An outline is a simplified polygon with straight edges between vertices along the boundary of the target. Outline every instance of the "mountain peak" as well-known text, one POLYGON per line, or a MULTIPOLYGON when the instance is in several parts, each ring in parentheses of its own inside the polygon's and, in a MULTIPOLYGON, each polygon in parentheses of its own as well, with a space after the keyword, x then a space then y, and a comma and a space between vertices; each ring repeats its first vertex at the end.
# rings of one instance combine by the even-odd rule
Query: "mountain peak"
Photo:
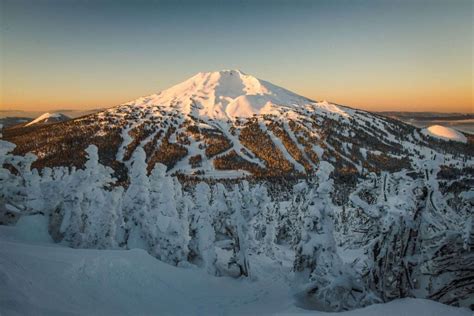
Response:
POLYGON ((248 75, 239 69, 222 69, 222 70, 206 72, 200 72, 197 74, 215 74, 217 73, 221 75, 248 75))
POLYGON ((145 97, 126 103, 128 105, 144 107, 153 106, 176 108, 186 114, 191 114, 195 116, 216 119, 234 119, 238 117, 250 117, 256 114, 276 114, 279 108, 301 106, 311 101, 304 97, 268 82, 247 74, 239 70, 221 70, 212 72, 201 72, 186 80, 174 86, 159 93, 145 97))

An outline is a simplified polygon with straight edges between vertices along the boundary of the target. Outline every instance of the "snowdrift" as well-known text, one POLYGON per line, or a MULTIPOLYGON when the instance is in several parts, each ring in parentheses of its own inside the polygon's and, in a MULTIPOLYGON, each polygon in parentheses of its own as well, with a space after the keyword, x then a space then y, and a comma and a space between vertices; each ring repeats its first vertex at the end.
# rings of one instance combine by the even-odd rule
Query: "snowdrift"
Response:
MULTIPOLYGON (((269 276, 253 282, 228 278, 211 277, 199 269, 173 267, 157 260, 142 250, 100 250, 72 249, 62 245, 52 244, 47 234, 46 219, 38 215, 22 218, 15 227, 0 226, 0 311, 2 315, 135 315, 143 314, 166 315, 245 315, 253 314, 266 315, 282 315, 309 314, 309 312, 295 306, 294 300, 285 283, 280 279, 269 276)), ((422 299, 403 299, 384 304, 380 304, 339 314, 344 316, 397 315, 436 316, 438 315, 467 316, 472 314, 466 309, 461 309, 422 299)), ((336 315, 331 313, 316 312, 312 311, 311 315, 336 315)))

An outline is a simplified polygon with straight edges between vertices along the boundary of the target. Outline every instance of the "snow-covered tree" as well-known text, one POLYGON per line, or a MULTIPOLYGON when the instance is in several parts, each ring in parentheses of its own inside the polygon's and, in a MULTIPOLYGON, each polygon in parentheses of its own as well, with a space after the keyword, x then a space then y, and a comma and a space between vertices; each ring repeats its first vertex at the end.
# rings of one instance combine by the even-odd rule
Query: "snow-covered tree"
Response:
POLYGON ((191 220, 190 225, 190 230, 191 238, 189 246, 190 250, 190 254, 192 254, 193 260, 199 262, 206 270, 209 274, 216 275, 216 268, 215 235, 215 231, 212 225, 212 216, 210 204, 211 196, 211 191, 209 187, 206 183, 201 182, 195 187, 194 194, 194 206, 190 215, 191 220))
POLYGON ((263 185, 255 185, 249 194, 250 198, 250 204, 248 205, 250 218, 249 219, 249 225, 251 240, 250 240, 252 251, 258 254, 262 253, 275 260, 274 254, 276 241, 276 233, 277 215, 280 209, 278 203, 272 203, 272 202, 268 194, 267 188, 263 185))
MULTIPOLYGON (((160 164, 156 164, 150 176, 150 216, 147 222, 147 230, 149 230, 152 243, 153 254, 162 260, 169 263, 177 265, 178 263, 186 260, 188 251, 188 235, 186 227, 188 227, 188 218, 180 218, 178 211, 178 205, 180 201, 176 201, 182 197, 176 195, 177 190, 175 187, 176 184, 171 177, 166 175, 166 166, 160 164)), ((181 192, 181 186, 177 189, 181 192)))
POLYGON ((121 188, 112 188, 111 186, 115 180, 112 176, 113 170, 100 164, 99 161, 98 150, 96 146, 90 145, 86 150, 88 159, 85 165, 85 169, 73 172, 64 180, 58 183, 64 184, 64 201, 60 207, 62 216, 62 220, 59 231, 63 235, 62 239, 68 242, 74 247, 101 248, 108 248, 117 246, 116 231, 119 215, 119 201, 123 191, 121 188))
POLYGON ((123 191, 121 188, 114 189, 110 186, 116 181, 112 176, 113 170, 100 164, 99 159, 98 150, 96 146, 90 145, 86 150, 88 157, 83 175, 85 184, 82 202, 84 221, 83 246, 90 247, 107 248, 116 246, 116 227, 119 215, 118 214, 119 198, 123 191))
POLYGON ((300 242, 297 246, 294 267, 297 282, 303 284, 304 297, 314 306, 321 310, 338 311, 352 308, 361 304, 361 300, 365 298, 364 286, 358 281, 356 275, 349 266, 344 263, 337 251, 334 228, 333 206, 330 196, 334 180, 329 179, 331 168, 321 168, 317 173, 318 181, 317 188, 303 188, 306 192, 306 198, 302 200, 299 206, 299 212, 301 216, 302 226, 300 242))
POLYGON ((0 217, 1 223, 9 223, 19 216, 22 211, 25 211, 24 203, 25 195, 24 183, 18 172, 12 164, 16 158, 11 152, 15 149, 15 145, 6 141, 0 140, 0 217))
POLYGON ((248 223, 244 216, 248 211, 244 207, 242 194, 238 185, 234 185, 234 189, 229 195, 230 205, 232 211, 231 216, 231 230, 230 230, 233 241, 233 252, 229 264, 231 266, 235 265, 239 271, 239 275, 247 277, 250 275, 250 269, 248 257, 250 235, 248 229, 248 223))
POLYGON ((130 180, 129 185, 124 195, 123 204, 123 210, 125 225, 124 224, 125 236, 125 242, 129 248, 139 248, 148 250, 150 246, 150 241, 154 240, 157 233, 155 232, 156 228, 155 223, 150 224, 151 219, 150 212, 150 185, 147 173, 146 155, 144 149, 138 146, 133 155, 129 174, 130 180))

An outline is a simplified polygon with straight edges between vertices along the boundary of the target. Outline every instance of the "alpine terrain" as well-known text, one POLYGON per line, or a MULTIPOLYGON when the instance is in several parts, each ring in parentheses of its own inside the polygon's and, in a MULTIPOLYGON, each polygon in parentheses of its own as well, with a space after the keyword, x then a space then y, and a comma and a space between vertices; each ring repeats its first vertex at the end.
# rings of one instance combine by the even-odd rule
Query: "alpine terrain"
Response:
MULTIPOLYGON (((56 123, 19 128, 3 128, 0 150, 0 224, 9 225, 34 217, 54 242, 76 248, 109 249, 104 251, 139 248, 163 262, 185 270, 199 266, 200 272, 219 277, 243 278, 247 282, 275 281, 275 289, 287 288, 297 308, 325 311, 342 311, 402 298, 422 298, 471 309, 474 305, 474 231, 473 227, 474 183, 474 135, 439 128, 423 130, 394 119, 325 101, 312 100, 237 70, 223 70, 198 74, 166 90, 96 113, 56 123)), ((11 279, 5 278, 0 269, 0 281, 24 295, 11 279)), ((10 303, 19 296, 12 291, 6 294, 10 303)), ((157 266, 147 261, 147 266, 157 266)))

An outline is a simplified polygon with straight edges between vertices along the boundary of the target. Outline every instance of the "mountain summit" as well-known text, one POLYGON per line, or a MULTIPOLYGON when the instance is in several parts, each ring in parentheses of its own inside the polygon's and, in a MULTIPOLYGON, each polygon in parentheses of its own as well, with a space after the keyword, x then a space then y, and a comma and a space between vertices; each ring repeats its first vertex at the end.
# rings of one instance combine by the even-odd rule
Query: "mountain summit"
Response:
POLYGON ((169 108, 173 107, 177 108, 183 113, 215 119, 234 119, 238 117, 250 117, 254 115, 269 114, 277 114, 280 106, 292 107, 301 106, 312 101, 287 90, 237 70, 224 70, 215 72, 202 72, 176 85, 157 94, 139 98, 125 104, 143 107, 151 105, 158 105, 169 108))

